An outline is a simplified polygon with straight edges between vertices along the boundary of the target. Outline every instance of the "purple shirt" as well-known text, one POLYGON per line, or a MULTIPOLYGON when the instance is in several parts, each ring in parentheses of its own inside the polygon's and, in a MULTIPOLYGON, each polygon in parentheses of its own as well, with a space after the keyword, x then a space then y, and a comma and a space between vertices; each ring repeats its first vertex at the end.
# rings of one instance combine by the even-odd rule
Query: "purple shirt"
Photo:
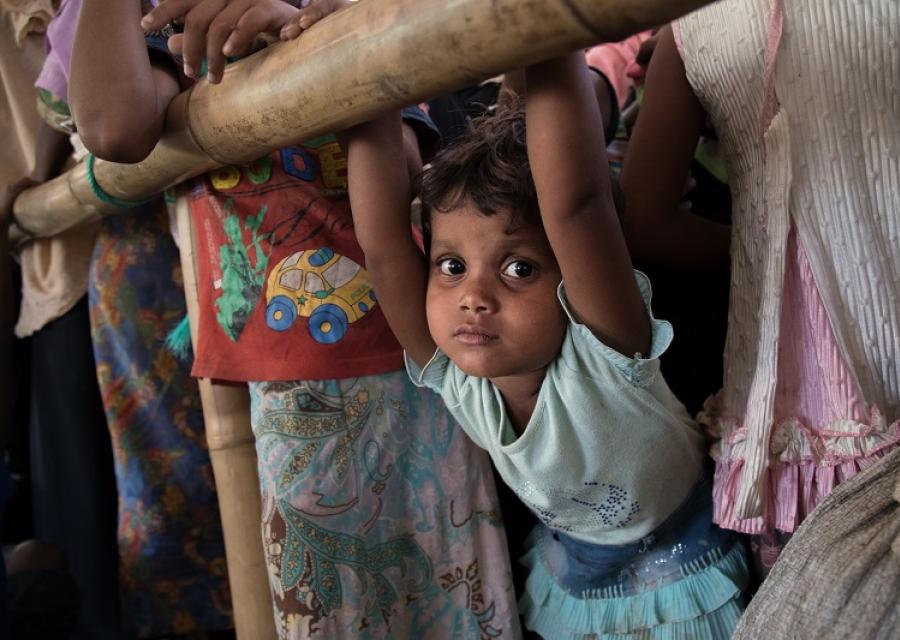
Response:
POLYGON ((38 88, 49 91, 59 98, 68 101, 67 93, 73 42, 82 0, 62 0, 59 10, 47 27, 46 42, 46 56, 43 68, 35 83, 38 88))

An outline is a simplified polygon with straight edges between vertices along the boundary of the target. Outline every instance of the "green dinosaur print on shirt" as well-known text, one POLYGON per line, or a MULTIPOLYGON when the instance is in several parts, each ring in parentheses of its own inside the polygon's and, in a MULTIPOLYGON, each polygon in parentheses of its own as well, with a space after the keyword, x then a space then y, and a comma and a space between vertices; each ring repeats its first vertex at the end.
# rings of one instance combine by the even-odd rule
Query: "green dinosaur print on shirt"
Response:
POLYGON ((261 244, 259 230, 268 209, 264 204, 255 216, 246 217, 242 231, 240 218, 234 211, 233 201, 229 198, 224 203, 225 210, 228 214, 222 223, 228 242, 220 247, 220 264, 222 272, 221 293, 216 302, 218 322, 232 341, 237 341, 248 321, 261 295, 269 256, 265 253, 261 244), (244 234, 248 230, 252 239, 248 247, 244 240, 244 234), (249 247, 252 247, 255 260, 251 260, 249 247))

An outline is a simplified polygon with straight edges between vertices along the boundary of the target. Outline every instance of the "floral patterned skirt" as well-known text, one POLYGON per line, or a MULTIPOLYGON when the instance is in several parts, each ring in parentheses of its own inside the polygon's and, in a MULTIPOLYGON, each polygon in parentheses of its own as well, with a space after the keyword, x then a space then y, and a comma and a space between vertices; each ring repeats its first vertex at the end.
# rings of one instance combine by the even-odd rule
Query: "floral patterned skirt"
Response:
POLYGON ((335 381, 260 382, 250 383, 253 430, 256 436, 263 507, 263 538, 280 638, 306 638, 339 639, 518 638, 520 632, 506 541, 489 461, 456 425, 436 395, 411 385, 404 371, 335 381))
POLYGON ((198 388, 186 364, 181 363, 163 346, 164 338, 186 313, 178 251, 170 236, 165 210, 143 207, 135 212, 104 219, 92 260, 89 279, 90 319, 99 384, 112 440, 119 501, 119 558, 123 619, 138 638, 224 629, 232 626, 230 598, 216 492, 207 450, 198 388))

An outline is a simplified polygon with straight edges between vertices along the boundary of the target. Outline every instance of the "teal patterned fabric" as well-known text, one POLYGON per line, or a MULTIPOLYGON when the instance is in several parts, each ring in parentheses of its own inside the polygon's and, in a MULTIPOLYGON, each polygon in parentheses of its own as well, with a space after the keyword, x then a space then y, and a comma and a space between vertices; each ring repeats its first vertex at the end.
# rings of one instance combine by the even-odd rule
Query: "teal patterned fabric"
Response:
POLYGON ((476 448, 456 425, 436 395, 413 386, 404 371, 337 381, 251 382, 252 421, 256 437, 263 505, 263 536, 280 637, 336 639, 518 638, 520 634, 505 536, 490 468, 484 452, 476 448))

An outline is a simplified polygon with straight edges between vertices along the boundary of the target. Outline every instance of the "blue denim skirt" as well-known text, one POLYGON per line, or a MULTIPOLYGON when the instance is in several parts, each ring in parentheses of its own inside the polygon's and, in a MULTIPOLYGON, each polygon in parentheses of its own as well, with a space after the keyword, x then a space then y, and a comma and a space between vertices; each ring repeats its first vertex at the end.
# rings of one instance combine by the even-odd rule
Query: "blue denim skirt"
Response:
POLYGON ((520 607, 527 627, 545 637, 562 638, 648 638, 717 640, 729 638, 742 611, 742 592, 747 583, 747 566, 743 547, 732 535, 712 524, 712 499, 710 481, 705 476, 675 512, 650 534, 633 543, 622 545, 601 545, 584 542, 540 524, 529 537, 529 550, 521 560, 530 570, 520 607))

